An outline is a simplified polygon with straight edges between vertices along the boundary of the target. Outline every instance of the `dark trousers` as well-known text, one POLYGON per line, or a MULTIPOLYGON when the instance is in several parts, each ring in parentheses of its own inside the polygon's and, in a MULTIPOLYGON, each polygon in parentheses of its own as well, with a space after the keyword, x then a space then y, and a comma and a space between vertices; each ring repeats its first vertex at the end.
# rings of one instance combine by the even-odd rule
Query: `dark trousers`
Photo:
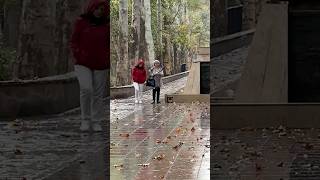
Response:
POLYGON ((157 92, 157 102, 159 102, 160 98, 160 87, 155 87, 153 90, 153 100, 155 103, 155 97, 157 92))

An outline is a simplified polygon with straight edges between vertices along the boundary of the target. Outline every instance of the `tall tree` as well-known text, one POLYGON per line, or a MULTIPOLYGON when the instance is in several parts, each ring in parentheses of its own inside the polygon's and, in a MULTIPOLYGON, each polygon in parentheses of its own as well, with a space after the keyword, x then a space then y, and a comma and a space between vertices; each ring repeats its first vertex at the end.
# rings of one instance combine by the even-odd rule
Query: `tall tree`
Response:
POLYGON ((145 37, 147 48, 147 53, 148 57, 147 61, 150 63, 147 63, 147 65, 149 68, 155 59, 154 51, 153 34, 152 36, 151 18, 151 11, 150 0, 144 0, 145 14, 144 19, 145 17, 145 37))
POLYGON ((13 48, 17 48, 18 40, 19 28, 21 12, 22 1, 12 0, 4 0, 0 3, 3 5, 3 31, 4 45, 13 48))
POLYGON ((73 70, 73 64, 71 60, 71 55, 68 44, 73 25, 75 20, 82 12, 85 2, 77 0, 24 0, 22 3, 22 9, 20 22, 17 52, 17 58, 13 64, 13 78, 30 79, 37 77, 42 77, 63 74, 73 70))
MULTIPOLYGON (((139 57, 140 46, 141 32, 140 23, 141 25, 141 9, 143 8, 143 4, 142 4, 141 0, 133 0, 133 13, 132 17, 133 21, 133 38, 135 45, 133 46, 134 54, 134 58, 136 61, 139 57)), ((135 62, 131 62, 132 64, 135 62)))
POLYGON ((159 56, 161 64, 163 64, 163 59, 162 44, 162 4, 161 0, 157 0, 157 16, 158 32, 158 36, 159 40, 158 38, 159 47, 158 45, 159 49, 159 56))
POLYGON ((128 60, 129 62, 128 53, 128 0, 120 0, 119 7, 119 14, 120 34, 119 38, 120 44, 120 54, 119 52, 120 57, 118 62, 117 63, 117 84, 118 86, 125 85, 129 83, 130 75, 129 65, 128 60))

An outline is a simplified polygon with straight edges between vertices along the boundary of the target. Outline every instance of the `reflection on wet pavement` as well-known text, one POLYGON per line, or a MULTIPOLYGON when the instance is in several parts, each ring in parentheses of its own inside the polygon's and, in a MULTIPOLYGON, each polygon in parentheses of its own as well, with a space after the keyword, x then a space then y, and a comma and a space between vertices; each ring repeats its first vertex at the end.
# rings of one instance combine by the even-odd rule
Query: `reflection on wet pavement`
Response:
POLYGON ((110 136, 111 140, 110 161, 110 171, 112 180, 141 179, 141 180, 150 179, 202 179, 200 180, 210 179, 210 164, 210 145, 209 138, 210 134, 209 111, 209 104, 193 103, 195 104, 173 104, 134 106, 134 113, 127 117, 111 124, 110 136))
MULTIPOLYGON (((112 100, 111 107, 118 106, 118 111, 109 112, 109 101, 107 100, 105 108, 107 120, 103 122, 103 133, 84 133, 79 131, 80 121, 79 111, 71 111, 71 113, 65 113, 55 116, 26 118, 9 121, 0 120, 0 180, 5 179, 11 180, 32 179, 67 180, 103 180, 109 178, 109 160, 108 156, 109 150, 109 142, 107 136, 109 132, 109 115, 114 113, 113 120, 117 119, 122 121, 123 117, 129 116, 128 118, 136 117, 134 121, 125 123, 119 123, 119 129, 126 129, 130 132, 132 127, 139 127, 145 123, 153 120, 149 118, 140 118, 143 112, 140 106, 125 103, 125 101, 131 102, 132 98, 120 100, 112 100), (123 106, 119 106, 120 102, 123 106), (131 114, 136 111, 137 113, 131 114)), ((176 92, 178 88, 183 87, 186 80, 187 79, 183 78, 166 85, 162 91, 169 94, 176 92)), ((167 109, 163 106, 158 106, 153 109, 151 114, 145 114, 145 117, 153 117, 161 111, 167 109)), ((134 132, 138 136, 139 132, 142 138, 146 131, 141 129, 134 132)), ((149 90, 145 94, 145 101, 150 101, 151 97, 149 90)), ((146 109, 150 109, 149 105, 146 109)))
MULTIPOLYGON (((0 179, 35 179, 45 179, 51 177, 55 177, 54 175, 60 171, 68 167, 73 163, 78 163, 82 158, 86 158, 88 154, 103 148, 106 148, 107 144, 107 137, 102 133, 83 133, 79 131, 80 120, 77 114, 72 116, 58 117, 52 117, 47 119, 42 117, 19 120, 8 122, 2 122, 0 126, 0 179)), ((106 132, 109 126, 106 121, 103 124, 103 128, 106 132)), ((78 179, 82 174, 80 173, 72 179, 78 179)), ((109 161, 105 160, 103 164, 105 164, 109 161)), ((69 172, 71 173, 75 170, 69 172)))
MULTIPOLYGON (((135 108, 134 101, 134 97, 128 97, 130 98, 123 99, 119 99, 111 100, 110 107, 111 122, 117 121, 117 120, 125 118, 125 117, 134 112, 135 108)), ((171 94, 175 93, 179 91, 184 87, 186 83, 187 77, 183 77, 185 78, 182 78, 166 84, 161 88, 160 98, 163 99, 165 94, 171 94)), ((152 90, 148 90, 148 91, 143 92, 143 100, 145 104, 148 104, 152 102, 152 90)))

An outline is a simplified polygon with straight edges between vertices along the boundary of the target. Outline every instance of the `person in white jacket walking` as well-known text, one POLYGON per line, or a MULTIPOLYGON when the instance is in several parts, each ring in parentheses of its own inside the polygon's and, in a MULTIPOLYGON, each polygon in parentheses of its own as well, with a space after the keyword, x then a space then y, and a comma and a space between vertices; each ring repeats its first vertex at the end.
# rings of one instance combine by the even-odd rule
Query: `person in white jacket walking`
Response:
POLYGON ((153 104, 157 101, 158 105, 160 102, 160 89, 162 86, 163 85, 162 78, 164 75, 163 68, 158 60, 155 60, 154 63, 153 67, 150 70, 150 75, 153 76, 153 77, 155 81, 155 87, 153 87, 153 100, 152 104, 153 104))

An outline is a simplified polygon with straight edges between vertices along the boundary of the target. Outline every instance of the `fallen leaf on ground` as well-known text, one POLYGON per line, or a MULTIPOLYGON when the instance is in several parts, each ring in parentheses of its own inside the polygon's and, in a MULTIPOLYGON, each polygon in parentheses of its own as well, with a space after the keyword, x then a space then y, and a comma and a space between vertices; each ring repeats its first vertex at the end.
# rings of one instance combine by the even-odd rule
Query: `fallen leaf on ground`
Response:
POLYGON ((157 144, 161 143, 161 140, 157 139, 156 142, 157 143, 159 143, 157 144))
POLYGON ((230 152, 230 149, 226 148, 222 148, 224 149, 220 150, 221 153, 226 153, 230 152))
POLYGON ((304 147, 306 150, 310 150, 313 149, 313 145, 309 143, 306 143, 304 146, 304 147))
POLYGON ((219 171, 218 170, 222 169, 222 167, 220 165, 216 164, 213 166, 213 170, 215 171, 219 171))
POLYGON ((159 155, 153 158, 155 160, 159 160, 159 161, 163 159, 164 159, 165 155, 164 154, 160 154, 162 155, 159 155))
POLYGON ((261 165, 256 163, 255 165, 256 171, 261 171, 262 170, 262 166, 261 165))
POLYGON ((137 154, 136 152, 135 157, 140 157, 142 155, 138 153, 137 154))
POLYGON ((176 150, 184 144, 183 142, 178 142, 180 143, 172 148, 176 150))
POLYGON ((17 149, 16 149, 14 153, 16 154, 14 155, 22 155, 23 154, 21 150, 17 149))
POLYGON ((230 171, 238 171, 239 167, 235 165, 234 165, 230 167, 229 170, 230 171))
POLYGON ((123 168, 123 164, 119 164, 121 165, 114 165, 115 168, 123 168))
POLYGON ((61 134, 61 136, 67 138, 72 137, 70 135, 66 134, 61 134))
POLYGON ((284 136, 288 135, 287 134, 286 132, 280 132, 279 135, 279 137, 284 136))
POLYGON ((80 160, 79 163, 81 164, 83 164, 87 161, 83 160, 80 160))
POLYGON ((191 131, 194 132, 195 130, 194 126, 193 128, 192 126, 191 131))
POLYGON ((313 165, 309 164, 305 164, 301 166, 308 168, 309 168, 313 165))
POLYGON ((178 134, 181 132, 181 128, 177 128, 176 131, 177 135, 178 134))
POLYGON ((284 163, 282 162, 281 162, 276 166, 281 167, 283 167, 284 163))
POLYGON ((253 151, 250 151, 246 152, 246 153, 254 157, 262 157, 262 153, 261 152, 253 151))
POLYGON ((147 167, 151 164, 149 163, 145 164, 138 164, 138 166, 147 167))
POLYGON ((161 142, 164 144, 167 144, 168 142, 169 141, 165 140, 161 142))
POLYGON ((129 137, 129 134, 127 133, 123 133, 125 134, 121 134, 118 136, 125 137, 129 137))

